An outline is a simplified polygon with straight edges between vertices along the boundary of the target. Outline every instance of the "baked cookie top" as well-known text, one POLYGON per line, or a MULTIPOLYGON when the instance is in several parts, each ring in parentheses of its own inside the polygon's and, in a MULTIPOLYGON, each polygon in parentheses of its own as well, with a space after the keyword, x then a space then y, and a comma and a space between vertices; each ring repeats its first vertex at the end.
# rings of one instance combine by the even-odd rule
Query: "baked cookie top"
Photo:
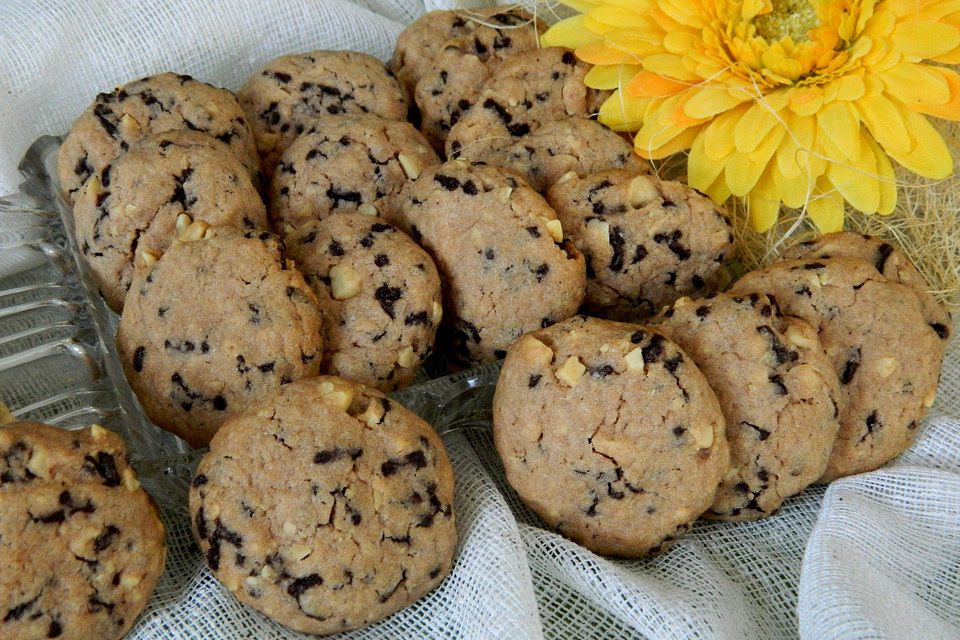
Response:
POLYGON ((801 318, 814 327, 841 383, 840 432, 822 481, 875 469, 897 455, 910 445, 921 418, 934 401, 944 349, 943 341, 925 320, 919 295, 913 288, 886 279, 871 263, 857 258, 836 257, 827 259, 782 261, 745 275, 728 291, 736 296, 762 292, 774 298, 784 313, 801 318))
POLYGON ((212 229, 200 221, 187 228, 155 264, 135 276, 121 316, 116 342, 126 377, 151 421, 197 447, 206 445, 221 424, 285 382, 317 374, 322 356, 321 319, 315 295, 298 271, 281 258, 279 242, 268 234, 242 233, 229 229, 212 229))
POLYGON ((286 255, 294 261, 316 294, 324 319, 323 340, 326 350, 322 365, 323 371, 366 384, 384 391, 392 391, 410 383, 423 360, 429 355, 442 314, 440 277, 430 256, 407 236, 383 221, 361 213, 341 213, 308 224, 286 238, 286 255))
POLYGON ((394 120, 405 120, 408 112, 408 97, 394 76, 379 60, 367 54, 350 51, 330 51, 318 50, 306 53, 285 55, 271 61, 265 68, 251 76, 238 94, 238 99, 252 126, 265 175, 272 175, 277 161, 297 137, 317 124, 324 117, 341 114, 371 114, 394 120))
POLYGON ((613 169, 625 169, 641 173, 649 172, 649 164, 635 154, 629 141, 594 120, 582 117, 570 117, 538 123, 515 130, 521 135, 512 135, 487 108, 474 107, 459 121, 447 141, 447 156, 474 162, 483 162, 509 169, 521 175, 536 190, 542 192, 569 172, 581 177, 613 169))
POLYGON ((732 229, 728 219, 710 199, 680 182, 663 181, 635 170, 607 170, 580 178, 574 173, 566 174, 547 190, 546 197, 556 211, 566 233, 585 256, 588 266, 586 309, 593 314, 620 320, 635 320, 651 315, 683 295, 705 295, 724 287, 730 279, 725 266, 733 251, 732 229))
POLYGON ((798 244, 784 252, 782 259, 787 260, 813 258, 848 257, 858 258, 871 262, 880 273, 889 280, 903 284, 912 288, 919 294, 923 309, 923 313, 928 323, 945 343, 950 341, 952 329, 952 321, 948 312, 929 294, 929 285, 914 265, 903 252, 881 238, 847 231, 840 231, 798 244))
POLYGON ((389 217, 399 193, 408 180, 416 178, 424 168, 440 164, 440 160, 424 137, 410 123, 366 115, 342 115, 323 118, 308 132, 299 137, 284 153, 273 176, 270 192, 270 216, 282 233, 301 227, 308 222, 322 219, 333 213, 357 211, 371 215, 389 217))
POLYGON ((726 436, 730 446, 731 460, 707 516, 727 520, 751 520, 775 514, 783 500, 819 479, 825 470, 839 430, 837 398, 839 394, 839 380, 813 328, 801 319, 780 316, 775 303, 759 293, 743 297, 722 294, 698 300, 682 298, 655 319, 657 329, 676 342, 698 366, 717 396, 726 421, 726 436))
POLYGON ((418 179, 409 183, 402 191, 397 224, 432 255, 442 278, 448 353, 462 364, 475 364, 504 356, 509 345, 523 334, 574 314, 584 297, 585 268, 582 256, 571 243, 563 241, 562 227, 546 201, 513 173, 491 166, 457 160, 424 170, 418 179))
POLYGON ((0 562, 7 569, 0 574, 0 636, 10 638, 120 639, 130 629, 151 596, 165 563, 164 528, 153 502, 142 489, 129 463, 123 441, 116 435, 96 425, 90 429, 67 431, 39 423, 19 422, 0 429, 0 562))
POLYGON ((111 308, 119 313, 135 269, 153 263, 166 249, 179 229, 198 219, 214 226, 230 226, 246 230, 266 229, 268 225, 265 207, 245 168, 224 143, 200 132, 171 130, 151 135, 131 145, 128 151, 104 166, 101 171, 89 179, 78 193, 73 212, 76 241, 98 287, 111 308))
POLYGON ((576 316, 522 337, 510 347, 497 384, 493 405, 494 441, 509 482, 523 501, 541 516, 548 525, 597 553, 632 556, 656 553, 664 549, 712 504, 719 483, 728 467, 729 456, 720 406, 702 373, 674 343, 647 327, 580 316, 576 316))
POLYGON ((70 204, 74 202, 76 193, 88 177, 97 174, 110 162, 143 137, 168 130, 193 130, 208 134, 226 144, 247 169, 256 182, 260 167, 252 131, 233 93, 196 80, 189 75, 163 73, 129 83, 110 92, 99 94, 92 105, 77 118, 59 151, 57 171, 62 195, 70 204))
POLYGON ((378 391, 337 377, 323 376, 286 385, 245 413, 230 419, 212 440, 210 451, 201 461, 190 490, 190 509, 196 536, 213 574, 240 600, 289 628, 308 633, 327 634, 362 627, 405 607, 439 584, 451 568, 456 536, 452 506, 454 477, 442 443, 428 424, 378 391))

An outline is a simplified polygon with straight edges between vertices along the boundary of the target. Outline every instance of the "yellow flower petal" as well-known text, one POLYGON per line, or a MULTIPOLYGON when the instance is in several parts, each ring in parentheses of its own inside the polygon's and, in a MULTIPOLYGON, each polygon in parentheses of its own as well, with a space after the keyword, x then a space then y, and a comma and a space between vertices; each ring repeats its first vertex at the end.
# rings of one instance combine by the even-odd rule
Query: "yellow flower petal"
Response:
POLYGON ((847 157, 858 157, 860 153, 860 124, 858 114, 852 105, 848 102, 836 101, 824 107, 817 115, 817 121, 819 125, 833 141, 836 145, 845 151, 847 157))
POLYGON ((751 227, 758 232, 764 232, 769 230, 776 222, 778 218, 780 208, 780 204, 779 200, 770 200, 756 196, 751 194, 747 199, 747 206, 751 227))
POLYGON ((899 108, 886 97, 881 95, 860 99, 856 105, 861 118, 879 144, 890 154, 907 154, 910 150, 912 143, 906 124, 899 108))
POLYGON ((540 36, 540 46, 545 47, 560 46, 575 49, 597 40, 597 35, 589 31, 583 26, 583 15, 578 15, 556 23, 540 36))
POLYGON ((708 118, 730 110, 742 104, 751 100, 748 94, 735 90, 730 90, 724 87, 711 87, 705 86, 695 88, 695 95, 690 98, 685 106, 685 113, 694 118, 708 118))
MULTIPOLYGON (((598 40, 576 47, 575 52, 578 58, 590 64, 597 65, 638 64, 644 55, 644 50, 635 51, 624 48, 613 48, 603 41, 598 40)), ((658 48, 654 46, 654 51, 658 48)))
POLYGON ((619 90, 613 93, 601 106, 598 117, 599 122, 616 131, 637 130, 643 123, 647 101, 628 98, 619 90))
POLYGON ((930 70, 941 75, 949 88, 950 94, 950 98, 948 102, 940 105, 913 105, 913 109, 922 113, 952 120, 960 120, 960 75, 950 69, 939 67, 930 67, 930 70))
POLYGON ((618 65, 602 65, 592 67, 587 73, 584 78, 584 83, 591 88, 603 90, 610 90, 617 89, 623 86, 633 78, 643 68, 637 65, 622 64, 618 65))
POLYGON ((790 96, 790 109, 796 114, 802 116, 814 115, 819 110, 823 103, 823 91, 817 87, 809 87, 794 90, 790 96))
POLYGON ((723 163, 715 161, 707 156, 704 150, 706 135, 699 135, 693 144, 687 162, 687 177, 689 185, 702 191, 706 191, 722 171, 724 167, 723 163))
POLYGON ((682 58, 673 54, 664 53, 645 56, 643 62, 644 68, 654 73, 681 81, 692 83, 696 82, 700 80, 698 76, 686 68, 682 58))
POLYGON ((738 196, 743 196, 747 194, 759 178, 765 167, 764 164, 754 162, 750 159, 749 154, 734 151, 727 161, 725 170, 726 182, 732 194, 738 196))
POLYGON ((791 177, 784 176, 780 170, 779 164, 774 166, 773 178, 784 204, 793 208, 800 208, 807 200, 811 192, 811 188, 813 183, 805 174, 797 173, 791 177))
POLYGON ((731 195, 724 176, 723 175, 719 175, 712 185, 706 188, 701 190, 709 196, 714 202, 721 203, 725 202, 731 195))
POLYGON ((831 233, 839 231, 843 228, 844 209, 843 198, 836 190, 826 190, 813 198, 807 205, 807 212, 821 233, 831 233))
POLYGON ((901 113, 913 143, 909 152, 905 153, 893 153, 887 148, 888 154, 895 160, 911 171, 928 178, 939 179, 947 177, 953 171, 953 161, 945 142, 924 116, 909 110, 903 110, 901 113))
POLYGON ((704 151, 707 156, 717 161, 723 161, 734 151, 734 140, 733 131, 743 114, 748 110, 749 106, 745 105, 722 114, 706 126, 704 151))
POLYGON ((869 135, 863 135, 864 145, 869 148, 874 157, 875 171, 878 177, 878 185, 880 197, 877 212, 881 215, 888 215, 894 211, 897 200, 897 188, 893 168, 889 158, 869 135))
POLYGON ((917 19, 901 21, 897 24, 892 35, 892 42, 907 56, 916 61, 923 59, 934 58, 949 52, 960 45, 960 31, 952 25, 917 19))
POLYGON ((900 63, 881 75, 887 91, 893 97, 910 107, 915 108, 920 105, 942 105, 948 102, 951 96, 950 88, 945 78, 925 65, 910 63, 900 63))
POLYGON ((741 152, 747 153, 753 150, 767 135, 773 127, 777 126, 780 122, 778 115, 771 112, 764 104, 754 104, 747 111, 734 128, 734 140, 736 149, 741 152))
POLYGON ((663 97, 673 95, 691 88, 689 83, 678 82, 670 78, 645 70, 640 70, 624 88, 625 94, 637 97, 663 97))
POLYGON ((602 0, 559 0, 560 3, 570 7, 577 11, 584 13, 589 11, 600 4, 602 0))
POLYGON ((861 154, 854 162, 848 164, 836 162, 830 164, 826 176, 828 180, 852 206, 862 212, 870 214, 876 212, 880 201, 879 185, 875 176, 875 166, 873 160, 873 155, 869 147, 864 147, 865 153, 861 154))

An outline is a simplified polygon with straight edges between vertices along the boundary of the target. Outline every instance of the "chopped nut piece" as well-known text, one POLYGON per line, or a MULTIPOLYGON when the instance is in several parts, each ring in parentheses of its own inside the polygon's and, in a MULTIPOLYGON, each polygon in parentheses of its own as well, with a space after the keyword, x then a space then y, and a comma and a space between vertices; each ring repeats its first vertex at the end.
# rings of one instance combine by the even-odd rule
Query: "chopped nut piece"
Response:
POLYGON ((125 489, 129 491, 134 491, 140 488, 141 484, 138 479, 135 471, 128 467, 123 470, 122 474, 122 483, 125 489))
POLYGON ((563 234, 562 223, 556 219, 546 221, 546 227, 551 238, 558 243, 563 241, 563 234))
POLYGON ((785 330, 784 335, 787 341, 800 348, 807 349, 813 349, 816 345, 816 340, 812 332, 812 327, 809 331, 794 323, 790 323, 785 330))
POLYGON ((714 441, 714 435, 712 425, 708 424, 696 424, 690 426, 689 431, 690 432, 694 442, 699 448, 707 448, 711 447, 714 441))
POLYGON ((573 179, 578 177, 577 173, 573 171, 569 171, 562 175, 556 182, 557 185, 563 184, 573 179))
POLYGON ((359 213, 376 217, 378 215, 378 211, 372 204, 364 203, 359 205, 357 209, 358 213, 359 213))
POLYGON ((219 505, 215 503, 209 504, 204 507, 205 511, 205 515, 210 519, 214 519, 218 517, 221 513, 221 509, 219 505))
POLYGON ((501 203, 505 203, 509 201, 513 191, 512 187, 502 187, 497 190, 497 198, 501 203))
POLYGON ((331 382, 325 382, 321 384, 320 391, 321 397, 329 402, 345 411, 349 408, 353 400, 353 389, 347 385, 335 384, 331 382))
POLYGON ((397 157, 403 171, 407 177, 407 178, 412 180, 418 178, 423 168, 420 162, 419 158, 400 152, 397 157))
POLYGON ((554 354, 553 350, 547 345, 533 337, 528 337, 524 339, 523 348, 530 354, 530 358, 536 361, 541 361, 548 365, 553 360, 554 354))
POLYGON ((586 369, 585 365, 581 362, 577 356, 570 355, 555 374, 559 381, 571 387, 575 386, 583 375, 586 369))
POLYGON ((923 405, 928 408, 934 404, 936 397, 937 390, 934 388, 927 394, 923 400, 923 405))
POLYGON ((431 317, 433 325, 439 325, 441 321, 443 316, 443 311, 442 306, 438 301, 433 301, 432 318, 431 317))
POLYGON ((100 439, 106 437, 110 432, 98 424, 92 424, 90 428, 91 435, 96 439, 100 439))
POLYGON ((102 185, 99 179, 96 175, 92 175, 85 183, 83 187, 83 191, 91 196, 96 197, 102 190, 102 185))
POLYGON ((586 232, 594 242, 607 242, 609 238, 609 223, 606 222, 598 218, 591 218, 586 225, 586 232))
POLYGON ((282 526, 283 532, 289 535, 294 535, 297 531, 297 527, 291 522, 285 521, 282 526))
POLYGON ((740 468, 735 466, 731 466, 727 471, 723 477, 723 482, 729 482, 738 476, 739 472, 740 472, 740 468))
POLYGON ((178 214, 176 221, 176 230, 178 234, 183 232, 192 224, 193 220, 191 216, 185 213, 178 214))
POLYGON ((380 423, 384 414, 384 409, 381 402, 370 402, 365 411, 356 417, 359 420, 365 424, 372 427, 380 423))
POLYGON ((264 579, 271 580, 277 575, 275 571, 268 565, 262 567, 260 574, 264 579))
POLYGON ((641 175, 631 180, 629 184, 629 197, 631 205, 636 208, 639 208, 650 202, 660 198, 660 194, 653 179, 645 175, 641 175))
POLYGON ((879 375, 883 378, 889 377, 897 368, 897 360, 891 357, 884 357, 879 360, 877 368, 879 375))
POLYGON ((413 366, 416 362, 416 358, 412 346, 409 345, 402 348, 398 353, 397 362, 401 367, 408 368, 413 366))
POLYGON ((125 137, 135 137, 141 128, 140 124, 130 113, 125 113, 120 120, 120 130, 125 137))
POLYGON ((149 267, 158 261, 161 255, 144 249, 141 253, 141 258, 145 265, 149 267))
POLYGON ((184 243, 197 241, 211 237, 211 227, 208 223, 198 220, 193 222, 177 235, 176 241, 184 243))
POLYGON ((351 298, 359 293, 361 288, 361 280, 355 271, 349 264, 341 263, 331 268, 329 274, 331 281, 331 292, 334 299, 339 300, 345 300, 351 298))
POLYGON ((630 351, 624 358, 627 364, 629 370, 642 370, 644 367, 644 360, 641 347, 637 347, 630 351))
POLYGON ((311 548, 303 544, 298 544, 291 545, 290 550, 293 557, 298 560, 302 560, 311 554, 311 548))
POLYGON ((138 210, 139 210, 137 206, 131 203, 129 203, 124 206, 124 215, 132 215, 136 214, 138 210))

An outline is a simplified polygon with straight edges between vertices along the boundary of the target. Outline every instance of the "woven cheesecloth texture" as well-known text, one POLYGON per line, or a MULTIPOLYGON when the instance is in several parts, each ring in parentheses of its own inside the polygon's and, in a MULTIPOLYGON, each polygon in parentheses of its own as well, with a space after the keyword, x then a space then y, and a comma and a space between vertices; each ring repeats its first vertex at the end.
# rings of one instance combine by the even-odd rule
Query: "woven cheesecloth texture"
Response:
MULTIPOLYGON (((755 523, 699 523, 667 552, 654 559, 622 560, 599 557, 545 528, 507 486, 489 434, 489 404, 497 373, 496 365, 417 385, 395 396, 442 432, 457 478, 455 506, 459 539, 454 567, 444 583, 417 603, 369 628, 344 635, 351 638, 657 639, 666 638, 960 638, 960 346, 955 340, 948 350, 938 396, 910 450, 879 471, 813 487, 786 502, 777 516, 755 523)), ((145 485, 160 505, 169 533, 167 567, 153 598, 128 637, 142 640, 193 638, 303 638, 238 603, 211 577, 192 538, 185 506, 187 484, 199 454, 145 422, 124 381, 111 344, 117 320, 94 294, 87 275, 77 270, 48 177, 57 142, 53 137, 30 145, 44 134, 61 135, 97 93, 144 75, 171 70, 235 90, 268 60, 281 54, 321 48, 363 50, 386 61, 403 26, 428 10, 458 6, 453 0, 187 0, 167 2, 33 0, 0 4, 0 193, 12 194, 0 201, 0 398, 19 416, 77 428, 97 420, 125 435, 145 485), (23 160, 27 183, 16 167, 23 160)))

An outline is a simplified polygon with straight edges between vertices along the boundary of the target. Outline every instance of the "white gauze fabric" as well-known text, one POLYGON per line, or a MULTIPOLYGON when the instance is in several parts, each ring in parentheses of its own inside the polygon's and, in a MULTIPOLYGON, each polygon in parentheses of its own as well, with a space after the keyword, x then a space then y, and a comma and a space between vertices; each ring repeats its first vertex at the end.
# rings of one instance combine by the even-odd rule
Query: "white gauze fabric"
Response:
MULTIPOLYGON (((546 529, 508 487, 488 433, 482 429, 445 435, 457 478, 455 506, 460 540, 454 569, 442 586, 411 607, 367 629, 345 635, 351 638, 502 638, 506 639, 737 638, 787 639, 870 638, 960 638, 960 351, 955 340, 946 359, 939 395, 911 449, 883 470, 812 488, 786 502, 780 514, 759 523, 700 523, 668 552, 652 560, 618 560, 598 556, 546 529)), ((285 53, 321 48, 362 50, 386 60, 402 27, 425 11, 456 6, 455 0, 189 0, 150 4, 128 0, 22 0, 0 4, 0 193, 14 192, 19 181, 16 166, 29 144, 41 134, 61 134, 98 93, 140 76, 171 70, 235 90, 269 59, 285 53)), ((212 577, 193 542, 184 505, 186 475, 157 496, 169 528, 169 561, 155 596, 129 637, 139 639, 300 638, 235 601, 212 577)))

